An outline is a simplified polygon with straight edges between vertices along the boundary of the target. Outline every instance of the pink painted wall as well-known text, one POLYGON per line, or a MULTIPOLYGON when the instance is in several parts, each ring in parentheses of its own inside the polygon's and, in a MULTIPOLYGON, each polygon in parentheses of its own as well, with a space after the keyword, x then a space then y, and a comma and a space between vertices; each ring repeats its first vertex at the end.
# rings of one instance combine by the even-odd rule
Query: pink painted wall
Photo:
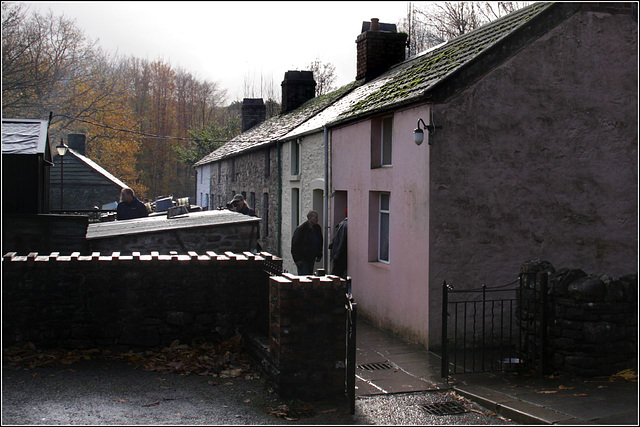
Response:
POLYGON ((416 146, 413 140, 413 131, 419 118, 428 119, 429 111, 427 107, 419 107, 395 113, 393 123, 393 158, 391 167, 371 169, 371 119, 331 131, 332 180, 332 191, 347 191, 349 216, 348 237, 348 271, 352 279, 354 297, 361 312, 376 323, 401 334, 406 338, 425 345, 428 341, 429 213, 429 149, 426 138, 422 146, 416 146), (390 193, 390 260, 389 264, 369 261, 369 203, 371 191, 390 193))

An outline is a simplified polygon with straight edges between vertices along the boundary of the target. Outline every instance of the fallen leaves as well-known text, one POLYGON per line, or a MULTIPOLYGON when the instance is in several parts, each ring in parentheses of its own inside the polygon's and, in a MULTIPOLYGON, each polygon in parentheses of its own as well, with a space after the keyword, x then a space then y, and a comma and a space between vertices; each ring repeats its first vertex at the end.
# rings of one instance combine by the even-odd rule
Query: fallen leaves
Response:
POLYGON ((99 356, 101 352, 97 349, 81 350, 64 350, 58 349, 38 350, 33 343, 29 342, 21 347, 11 347, 3 350, 3 361, 8 364, 24 368, 31 369, 38 367, 48 367, 61 365, 66 366, 82 360, 90 360, 99 356))
POLYGON ((557 389, 564 390, 572 390, 576 388, 574 387, 561 385, 557 387, 559 388, 557 389))
MULTIPOLYGON (((242 336, 239 334, 227 340, 216 345, 194 341, 191 346, 185 344, 181 344, 179 340, 174 340, 169 346, 138 352, 131 350, 126 352, 114 353, 107 350, 92 349, 84 350, 37 349, 33 343, 28 343, 21 347, 14 347, 3 350, 3 362, 16 367, 31 369, 39 367, 67 366, 80 361, 95 359, 122 360, 146 371, 169 372, 185 375, 193 374, 230 379, 242 377, 246 379, 255 379, 260 377, 259 373, 251 371, 247 354, 244 350, 242 336)), ((155 379, 159 381, 164 381, 163 377, 155 379)))
POLYGON ((609 378, 609 381, 613 381, 624 380, 632 382, 637 382, 638 380, 637 373, 632 369, 626 369, 621 371, 620 371, 609 378))
POLYGON ((534 392, 541 394, 554 394, 558 393, 558 390, 537 390, 534 392))
POLYGON ((315 405, 308 404, 301 402, 297 401, 291 403, 291 405, 282 404, 275 408, 268 407, 266 411, 269 414, 282 418, 288 421, 297 421, 303 417, 309 417, 315 415, 315 405))

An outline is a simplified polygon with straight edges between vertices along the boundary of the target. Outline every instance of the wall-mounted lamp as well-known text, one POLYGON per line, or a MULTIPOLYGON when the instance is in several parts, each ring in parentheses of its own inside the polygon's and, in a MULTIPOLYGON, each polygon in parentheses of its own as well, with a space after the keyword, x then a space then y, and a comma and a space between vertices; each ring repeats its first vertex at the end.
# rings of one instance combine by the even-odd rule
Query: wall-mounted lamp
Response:
POLYGON ((436 129, 440 129, 443 127, 434 125, 433 115, 433 111, 431 114, 431 123, 427 126, 424 121, 420 118, 418 121, 417 127, 414 131, 414 141, 418 146, 421 145, 424 140, 424 134, 423 129, 428 130, 430 136, 429 145, 432 145, 431 135, 433 135, 436 129), (422 123, 422 130, 420 127, 420 123, 422 123))

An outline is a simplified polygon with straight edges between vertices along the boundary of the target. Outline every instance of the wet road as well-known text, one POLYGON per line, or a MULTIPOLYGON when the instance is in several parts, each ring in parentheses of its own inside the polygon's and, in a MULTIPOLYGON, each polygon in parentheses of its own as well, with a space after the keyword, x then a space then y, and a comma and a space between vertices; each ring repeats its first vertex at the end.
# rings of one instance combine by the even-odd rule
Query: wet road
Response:
POLYGON ((281 400, 258 375, 243 376, 238 378, 216 378, 194 375, 182 376, 177 374, 142 371, 118 360, 88 360, 66 366, 26 369, 3 366, 2 403, 2 423, 15 425, 34 424, 170 424, 180 425, 201 424, 333 424, 502 424, 507 422, 493 415, 487 415, 484 409, 464 399, 460 400, 468 412, 457 415, 436 416, 427 414, 422 405, 458 399, 443 392, 428 392, 360 397, 356 403, 356 416, 349 415, 348 406, 345 402, 306 402, 281 400))

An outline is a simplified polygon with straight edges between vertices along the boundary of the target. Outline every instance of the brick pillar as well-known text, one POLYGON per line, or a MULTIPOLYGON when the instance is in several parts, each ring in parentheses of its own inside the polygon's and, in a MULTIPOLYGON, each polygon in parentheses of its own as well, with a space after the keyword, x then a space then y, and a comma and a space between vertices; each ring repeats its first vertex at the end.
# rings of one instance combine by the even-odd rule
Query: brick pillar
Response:
POLYGON ((272 277, 270 281, 270 323, 269 350, 274 368, 271 377, 279 394, 284 397, 329 398, 343 398, 345 393, 346 325, 345 303, 346 281, 336 276, 325 276, 321 277, 307 276, 300 277, 284 273, 284 276, 272 277))

